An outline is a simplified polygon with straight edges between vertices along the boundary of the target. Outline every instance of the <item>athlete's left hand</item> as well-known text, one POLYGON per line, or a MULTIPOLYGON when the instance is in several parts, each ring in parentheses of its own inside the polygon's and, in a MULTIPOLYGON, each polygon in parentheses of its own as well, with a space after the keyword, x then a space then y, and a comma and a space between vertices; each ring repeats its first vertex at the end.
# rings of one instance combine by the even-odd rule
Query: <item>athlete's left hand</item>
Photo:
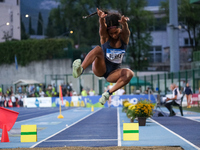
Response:
POLYGON ((118 20, 122 25, 126 23, 126 22, 130 20, 128 17, 125 17, 124 14, 121 18, 121 20, 118 20))
POLYGON ((166 100, 166 102, 170 100, 171 99, 167 97, 166 100))

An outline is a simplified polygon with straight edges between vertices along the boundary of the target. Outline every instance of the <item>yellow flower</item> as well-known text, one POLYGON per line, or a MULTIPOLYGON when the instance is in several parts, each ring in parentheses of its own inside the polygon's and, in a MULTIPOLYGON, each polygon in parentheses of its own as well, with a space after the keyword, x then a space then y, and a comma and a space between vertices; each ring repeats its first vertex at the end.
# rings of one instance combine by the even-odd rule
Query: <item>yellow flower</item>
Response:
MULTIPOLYGON (((150 117, 152 115, 152 111, 154 107, 149 101, 142 101, 138 102, 135 106, 135 113, 136 117, 142 116, 145 117, 150 117)), ((130 109, 133 107, 132 105, 130 109)))
POLYGON ((124 107, 125 102, 126 103, 130 101, 126 100, 122 102, 122 103, 124 107))
POLYGON ((130 110, 133 110, 131 109, 133 105, 131 105, 127 108, 130 110))
POLYGON ((130 105, 129 108, 130 110, 134 110, 135 109, 135 105, 130 105))
POLYGON ((130 104, 132 103, 127 102, 124 104, 124 107, 128 107, 133 104, 130 104))

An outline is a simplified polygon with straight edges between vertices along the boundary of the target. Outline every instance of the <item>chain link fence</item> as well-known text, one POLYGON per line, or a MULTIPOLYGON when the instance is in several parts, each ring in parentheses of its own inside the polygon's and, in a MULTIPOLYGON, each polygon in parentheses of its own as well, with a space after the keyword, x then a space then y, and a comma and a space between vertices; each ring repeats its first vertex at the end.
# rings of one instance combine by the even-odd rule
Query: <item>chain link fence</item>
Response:
MULTIPOLYGON (((140 95, 141 93, 145 94, 145 90, 149 88, 150 88, 155 92, 160 93, 158 94, 165 95, 171 93, 170 90, 170 84, 175 83, 179 88, 182 92, 184 88, 187 82, 188 82, 191 87, 192 88, 194 93, 195 93, 199 92, 200 82, 200 69, 196 69, 194 70, 189 70, 172 73, 156 74, 158 75, 142 76, 136 77, 137 81, 133 84, 131 84, 131 82, 124 87, 126 92, 126 94, 136 94, 138 89, 139 91, 140 89, 140 95)), ((97 95, 98 94, 102 94, 106 89, 106 87, 111 83, 109 83, 103 78, 96 77, 95 75, 91 73, 92 74, 84 74, 80 76, 80 77, 76 79, 71 75, 46 75, 45 80, 46 87, 49 84, 54 85, 52 84, 59 85, 68 83, 70 84, 71 82, 73 90, 80 94, 82 89, 83 88, 88 91, 91 89, 95 90, 97 95)))
MULTIPOLYGON (((200 69, 196 69, 192 70, 189 70, 172 73, 166 73, 154 75, 134 77, 136 80, 134 84, 132 81, 124 87, 126 94, 138 94, 138 89, 140 92, 140 94, 146 94, 145 91, 149 88, 153 91, 162 95, 167 95, 165 94, 171 93, 170 90, 170 86, 173 82, 174 83, 178 86, 181 92, 182 92, 187 82, 188 82, 192 89, 193 89, 193 93, 199 93, 200 83, 200 69)), ((83 74, 78 78, 74 78, 71 74, 61 75, 45 75, 45 86, 48 87, 48 85, 55 85, 57 93, 59 90, 59 85, 66 84, 64 85, 68 84, 72 85, 72 89, 78 93, 76 94, 81 94, 81 92, 83 88, 87 91, 91 89, 95 90, 96 95, 101 95, 107 88, 107 87, 110 83, 107 82, 104 78, 100 78, 96 76, 92 73, 87 73, 89 74, 83 74)), ((13 87, 14 92, 16 91, 16 87, 14 85, 10 84, 3 84, 5 85, 0 84, 0 88, 1 88, 3 93, 5 93, 8 88, 13 87)))
POLYGON ((197 93, 199 92, 200 82, 200 69, 195 69, 193 70, 189 70, 172 73, 167 73, 154 75, 148 76, 141 76, 137 79, 139 80, 143 80, 146 85, 144 83, 144 86, 140 87, 137 84, 137 88, 141 88, 143 92, 144 91, 149 87, 150 88, 154 91, 160 94, 165 95, 169 93, 170 92, 170 88, 169 90, 171 84, 174 83, 178 86, 180 91, 182 92, 183 91, 185 86, 186 86, 186 83, 190 83, 189 84, 193 90, 193 93, 197 93), (145 86, 149 84, 151 85, 149 86, 145 86))
POLYGON ((45 75, 45 86, 47 87, 49 85, 56 85, 57 89, 55 90, 59 91, 58 87, 60 86, 58 85, 66 85, 68 84, 72 86, 73 91, 75 91, 79 94, 81 93, 82 89, 86 89, 84 90, 89 91, 91 89, 93 89, 96 93, 97 94, 101 94, 104 89, 104 85, 106 81, 105 79, 97 77, 93 74, 91 73, 87 73, 89 74, 83 74, 78 78, 74 78, 71 74, 61 75, 45 75))
MULTIPOLYGON (((45 75, 45 86, 48 87, 48 85, 57 85, 57 92, 59 91, 58 87, 60 86, 58 85, 68 85, 66 84, 72 85, 72 89, 79 95, 81 94, 82 89, 85 89, 86 91, 90 91, 88 90, 92 89, 94 90, 96 95, 100 95, 106 90, 107 90, 108 85, 112 84, 108 82, 104 79, 106 78, 101 77, 101 78, 96 76, 92 73, 85 73, 87 74, 83 74, 78 78, 74 78, 71 74, 61 75, 45 75)), ((128 83, 124 88, 126 92, 126 94, 130 94, 131 88, 128 83)))

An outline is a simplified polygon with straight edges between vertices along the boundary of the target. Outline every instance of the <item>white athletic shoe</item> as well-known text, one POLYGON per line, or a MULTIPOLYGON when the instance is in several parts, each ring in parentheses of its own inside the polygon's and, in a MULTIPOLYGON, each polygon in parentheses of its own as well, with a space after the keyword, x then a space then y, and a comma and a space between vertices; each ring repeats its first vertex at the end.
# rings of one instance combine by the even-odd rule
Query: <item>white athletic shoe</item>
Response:
POLYGON ((102 96, 99 100, 99 101, 103 106, 105 104, 108 99, 109 101, 109 96, 110 96, 108 92, 104 92, 102 95, 102 96))
POLYGON ((74 78, 78 78, 82 73, 83 69, 81 65, 81 60, 80 59, 76 59, 73 63, 73 76, 74 78))

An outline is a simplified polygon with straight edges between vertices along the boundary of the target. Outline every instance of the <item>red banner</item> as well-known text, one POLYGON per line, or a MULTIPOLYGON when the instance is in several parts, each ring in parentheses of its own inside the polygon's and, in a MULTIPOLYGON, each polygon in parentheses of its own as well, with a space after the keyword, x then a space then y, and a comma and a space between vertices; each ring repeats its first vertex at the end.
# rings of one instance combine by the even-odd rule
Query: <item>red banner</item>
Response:
POLYGON ((59 87, 59 96, 62 101, 62 105, 63 104, 63 100, 62 89, 60 85, 59 87))
POLYGON ((7 129, 7 131, 10 131, 15 123, 17 119, 19 113, 2 107, 0 107, 0 128, 3 129, 3 125, 6 125, 7 129))
POLYGON ((198 101, 200 101, 200 94, 192 94, 191 103, 193 105, 198 105, 198 101))

